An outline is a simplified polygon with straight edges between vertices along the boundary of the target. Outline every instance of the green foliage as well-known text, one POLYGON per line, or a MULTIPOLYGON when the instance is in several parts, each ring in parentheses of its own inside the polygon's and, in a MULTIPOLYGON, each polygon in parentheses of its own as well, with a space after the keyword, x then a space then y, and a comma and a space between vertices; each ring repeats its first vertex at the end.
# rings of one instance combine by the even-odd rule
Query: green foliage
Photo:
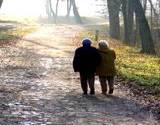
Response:
POLYGON ((118 46, 116 46, 111 44, 114 48, 117 54, 117 58, 116 62, 118 73, 123 76, 130 80, 134 80, 138 81, 139 84, 142 85, 153 87, 160 86, 160 58, 158 57, 153 56, 139 53, 138 49, 136 48, 129 47, 120 43, 116 42, 117 45, 120 45, 118 46))
POLYGON ((13 37, 10 33, 9 34, 7 30, 7 32, 5 31, 0 31, 0 40, 9 40, 13 38, 14 36, 13 37))
MULTIPOLYGON (((110 47, 114 49, 116 52, 117 57, 116 61, 116 65, 118 73, 118 75, 120 75, 128 80, 133 80, 140 85, 146 86, 149 87, 158 88, 160 85, 160 58, 158 57, 140 53, 140 52, 139 48, 136 48, 130 47, 124 44, 120 41, 118 41, 111 39, 108 38, 107 35, 103 35, 106 34, 103 32, 105 27, 107 26, 99 26, 101 27, 96 26, 97 27, 101 29, 100 35, 100 39, 105 39, 109 41, 110 45, 110 47)), ((79 38, 81 39, 85 36, 87 36, 94 40, 95 33, 95 25, 92 29, 92 27, 88 27, 90 28, 89 30, 82 33, 81 33, 79 38)), ((97 43, 95 43, 94 46, 97 46, 97 43)))

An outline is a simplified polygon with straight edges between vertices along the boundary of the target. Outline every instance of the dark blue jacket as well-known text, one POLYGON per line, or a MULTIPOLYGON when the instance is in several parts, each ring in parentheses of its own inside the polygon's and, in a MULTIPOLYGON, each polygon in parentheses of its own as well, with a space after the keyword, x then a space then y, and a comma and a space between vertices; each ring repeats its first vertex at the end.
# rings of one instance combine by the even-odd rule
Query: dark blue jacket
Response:
POLYGON ((97 49, 93 47, 89 46, 84 46, 76 49, 73 61, 73 67, 75 72, 86 73, 94 73, 96 70, 97 65, 100 63, 101 59, 100 55, 97 49))

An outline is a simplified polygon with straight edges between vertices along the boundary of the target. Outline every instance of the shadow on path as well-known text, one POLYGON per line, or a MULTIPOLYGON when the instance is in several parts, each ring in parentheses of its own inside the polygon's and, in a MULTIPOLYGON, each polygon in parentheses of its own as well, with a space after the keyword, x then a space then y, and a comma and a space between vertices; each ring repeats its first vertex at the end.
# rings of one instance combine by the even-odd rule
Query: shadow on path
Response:
POLYGON ((42 42, 37 42, 34 40, 28 39, 24 39, 22 40, 27 41, 37 45, 41 46, 52 49, 58 50, 58 48, 44 44, 40 43, 42 42))

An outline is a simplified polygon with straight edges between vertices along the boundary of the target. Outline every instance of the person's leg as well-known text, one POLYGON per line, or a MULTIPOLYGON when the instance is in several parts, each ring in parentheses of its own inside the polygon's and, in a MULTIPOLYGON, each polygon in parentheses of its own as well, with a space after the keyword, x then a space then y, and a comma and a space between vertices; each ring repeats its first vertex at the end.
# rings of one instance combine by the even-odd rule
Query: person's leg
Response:
POLYGON ((91 73, 88 77, 88 81, 90 90, 90 94, 95 94, 94 81, 95 83, 95 77, 94 72, 92 75, 91 73))
POLYGON ((102 94, 106 94, 107 90, 107 88, 106 77, 104 76, 99 76, 99 80, 101 85, 102 94))
POLYGON ((80 73, 80 75, 81 87, 83 91, 84 94, 87 94, 88 89, 87 82, 87 77, 82 73, 80 73))
POLYGON ((114 86, 114 76, 108 76, 107 78, 109 86, 109 94, 113 94, 114 86))

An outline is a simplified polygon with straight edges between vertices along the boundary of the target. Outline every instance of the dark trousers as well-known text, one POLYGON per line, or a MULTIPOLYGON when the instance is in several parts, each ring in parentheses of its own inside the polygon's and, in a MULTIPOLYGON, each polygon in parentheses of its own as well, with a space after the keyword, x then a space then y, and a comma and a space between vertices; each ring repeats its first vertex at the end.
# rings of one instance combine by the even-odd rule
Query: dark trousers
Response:
POLYGON ((102 93, 106 93, 107 91, 107 82, 108 80, 109 90, 115 89, 114 88, 114 76, 99 76, 100 83, 101 85, 102 93))
POLYGON ((95 77, 94 73, 86 73, 88 74, 84 73, 80 73, 80 77, 81 87, 84 93, 87 94, 88 88, 88 84, 90 89, 90 94, 94 94, 95 92, 94 84, 95 78, 95 77))

